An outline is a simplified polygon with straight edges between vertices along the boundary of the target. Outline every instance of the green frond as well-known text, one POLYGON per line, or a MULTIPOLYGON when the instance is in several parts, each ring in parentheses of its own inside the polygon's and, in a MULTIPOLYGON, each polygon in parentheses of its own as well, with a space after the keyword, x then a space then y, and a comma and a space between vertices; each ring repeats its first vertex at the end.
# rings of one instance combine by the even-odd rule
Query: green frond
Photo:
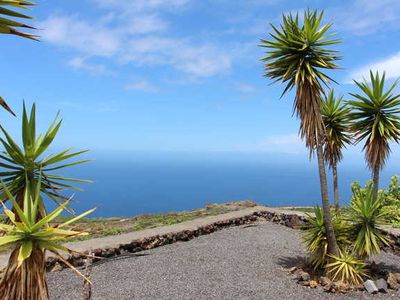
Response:
POLYGON ((351 135, 349 130, 350 122, 349 116, 350 110, 346 104, 343 104, 343 96, 335 97, 333 88, 327 93, 325 93, 321 102, 321 112, 326 131, 326 139, 324 145, 324 157, 329 166, 332 167, 338 163, 343 157, 342 151, 347 145, 352 143, 351 135))
POLYGON ((32 19, 32 17, 27 15, 8 8, 7 7, 22 9, 26 9, 29 6, 35 5, 35 3, 27 1, 9 0, 0 1, 0 34, 10 34, 19 36, 30 39, 37 40, 38 38, 37 36, 26 32, 23 32, 15 28, 22 28, 31 29, 35 30, 36 28, 26 24, 14 20, 9 18, 32 19))
POLYGON ((342 250, 338 256, 330 256, 334 261, 326 265, 327 271, 328 269, 327 275, 332 278, 333 281, 340 281, 351 285, 355 285, 359 284, 363 282, 363 278, 368 277, 366 269, 366 263, 363 261, 355 257, 351 253, 347 253, 342 250))
MULTIPOLYGON (((314 215, 308 215, 307 220, 307 224, 308 224, 303 232, 303 240, 306 245, 306 252, 310 255, 311 261, 315 268, 322 267, 327 263, 328 253, 327 254, 328 247, 328 243, 325 226, 323 210, 317 206, 314 209, 314 215)), ((349 227, 340 214, 333 212, 332 219, 332 223, 339 248, 343 249, 350 244, 349 237, 349 227)))
POLYGON ((376 168, 382 169, 390 155, 390 142, 400 142, 400 94, 393 92, 398 83, 397 79, 385 92, 385 72, 381 77, 378 72, 374 73, 370 70, 370 81, 364 80, 355 82, 361 93, 349 93, 354 99, 347 102, 352 110, 350 117, 353 120, 351 124, 351 130, 355 133, 357 143, 366 140, 363 149, 365 150, 365 158, 369 166, 372 170, 376 168))
POLYGON ((338 68, 336 61, 340 59, 335 50, 330 49, 329 47, 339 43, 339 40, 333 38, 334 34, 328 33, 332 25, 331 22, 322 26, 323 12, 307 10, 304 14, 303 21, 301 24, 298 15, 294 16, 291 13, 283 15, 281 24, 279 28, 271 25, 273 31, 270 35, 270 39, 260 39, 260 46, 266 49, 265 55, 262 59, 265 71, 264 76, 275 81, 280 81, 285 84, 283 95, 292 89, 296 87, 296 95, 294 103, 294 110, 301 121, 300 128, 300 135, 306 142, 307 147, 312 151, 315 147, 317 142, 324 133, 324 127, 322 118, 320 112, 320 96, 323 92, 323 86, 334 80, 327 75, 324 71, 338 68))
MULTIPOLYGON (((62 247, 55 242, 62 241, 70 237, 88 234, 74 230, 59 228, 68 226, 81 219, 95 210, 94 208, 60 225, 51 225, 58 215, 65 210, 66 203, 58 207, 47 215, 37 219, 35 214, 39 209, 40 201, 37 200, 37 192, 40 188, 40 180, 37 187, 29 186, 25 187, 25 194, 30 199, 25 199, 30 205, 29 209, 21 210, 17 210, 20 221, 16 221, 15 216, 10 210, 5 207, 4 212, 10 216, 11 225, 0 224, 0 228, 6 234, 0 238, 0 246, 7 245, 14 245, 20 248, 18 258, 18 266, 20 266, 24 261, 30 257, 33 248, 39 248, 43 250, 68 249, 62 247)), ((4 186, 5 193, 10 194, 6 186, 4 186)), ((18 207, 17 203, 12 203, 18 207)))
POLYGON ((359 185, 353 185, 353 196, 351 204, 348 211, 347 220, 351 226, 352 236, 354 236, 353 249, 358 256, 362 258, 369 257, 380 252, 380 244, 384 245, 388 245, 389 242, 384 233, 379 228, 386 223, 385 213, 383 209, 384 198, 380 195, 375 202, 373 199, 373 183, 369 182, 363 190, 359 185))
MULTIPOLYGON (((15 201, 23 211, 26 204, 24 200, 24 191, 27 186, 37 187, 40 186, 40 193, 47 196, 58 205, 66 201, 66 197, 62 195, 65 190, 83 190, 79 187, 76 187, 70 183, 86 183, 92 181, 64 177, 53 173, 54 171, 74 166, 90 161, 86 159, 82 160, 73 161, 73 159, 86 152, 82 151, 72 152, 70 148, 55 154, 45 156, 45 152, 50 146, 54 140, 59 130, 62 123, 58 118, 58 114, 49 127, 45 134, 37 136, 36 131, 36 107, 33 103, 30 113, 26 108, 24 102, 22 117, 22 146, 20 147, 6 130, 0 125, 0 129, 4 136, 0 140, 6 151, 0 155, 0 166, 5 170, 0 174, 7 189, 0 187, 0 201, 4 202, 9 200, 13 202, 13 206, 16 210, 15 201), (41 184, 37 183, 41 180, 41 184)), ((40 202, 37 208, 40 211, 35 212, 43 215, 47 214, 41 196, 36 192, 37 197, 36 200, 40 202)))

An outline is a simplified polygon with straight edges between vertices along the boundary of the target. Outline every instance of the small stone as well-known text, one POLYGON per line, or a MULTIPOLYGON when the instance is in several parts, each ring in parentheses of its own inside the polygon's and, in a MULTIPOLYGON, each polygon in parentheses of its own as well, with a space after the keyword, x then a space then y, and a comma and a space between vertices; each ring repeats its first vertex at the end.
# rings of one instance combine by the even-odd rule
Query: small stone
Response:
POLYGON ((59 272, 63 270, 63 268, 57 261, 53 267, 50 272, 59 272))
POLYGON ((364 285, 362 283, 358 283, 360 284, 357 284, 353 286, 354 290, 363 291, 364 289, 364 285))
POLYGON ((288 271, 293 274, 297 269, 297 267, 295 266, 291 268, 288 270, 288 271))
POLYGON ((310 280, 310 276, 309 273, 305 272, 301 270, 301 271, 297 273, 297 280, 300 281, 308 281, 310 280))
POLYGON ((372 280, 366 280, 364 283, 364 287, 368 293, 373 294, 377 293, 378 291, 378 289, 375 284, 372 280))
POLYGON ((299 281, 299 284, 303 286, 310 286, 310 281, 306 280, 308 281, 299 281))
POLYGON ((400 273, 394 273, 394 275, 396 278, 398 283, 400 284, 400 273))
POLYGON ((324 287, 323 285, 323 290, 326 292, 335 292, 334 285, 332 282, 328 284, 327 283, 324 287))
POLYGON ((388 292, 388 285, 386 281, 382 278, 379 279, 375 281, 376 288, 377 288, 379 292, 386 293, 388 292))
POLYGON ((318 284, 318 282, 314 280, 310 280, 309 283, 310 288, 317 288, 318 284))
POLYGON ((387 279, 387 283, 389 287, 390 288, 394 290, 398 290, 400 288, 400 284, 397 282, 397 278, 396 278, 395 274, 391 273, 389 273, 387 279))
POLYGON ((334 290, 336 290, 338 292, 343 293, 347 293, 345 292, 349 291, 350 287, 349 285, 341 281, 337 281, 339 282, 334 282, 333 285, 334 290))
POLYGON ((333 282, 327 277, 321 276, 319 279, 319 281, 322 286, 326 286, 331 284, 333 282))

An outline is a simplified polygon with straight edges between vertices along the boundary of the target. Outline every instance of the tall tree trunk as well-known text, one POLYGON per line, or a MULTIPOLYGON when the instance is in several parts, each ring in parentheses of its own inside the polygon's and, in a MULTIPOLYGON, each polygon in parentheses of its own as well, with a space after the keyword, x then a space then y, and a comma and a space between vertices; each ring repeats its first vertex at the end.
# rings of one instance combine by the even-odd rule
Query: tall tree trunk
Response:
POLYGON ((18 257, 20 249, 19 247, 15 248, 12 252, 0 283, 0 299, 9 300, 25 300, 29 299, 40 300, 48 300, 49 296, 46 278, 46 263, 44 251, 34 246, 30 257, 25 260, 19 268, 18 265, 18 257))
POLYGON ((373 201, 375 202, 377 200, 378 196, 379 184, 380 170, 379 166, 375 166, 373 170, 373 201))
POLYGON ((332 220, 330 212, 330 207, 328 191, 327 181, 323 151, 321 143, 317 140, 317 146, 316 144, 317 152, 318 165, 319 169, 320 185, 322 201, 322 207, 324 215, 324 224, 326 232, 327 237, 328 247, 327 252, 332 255, 339 256, 339 252, 336 238, 332 223, 332 220))
POLYGON ((337 166, 336 162, 332 167, 333 179, 334 198, 334 205, 336 210, 339 209, 339 196, 338 181, 337 166))

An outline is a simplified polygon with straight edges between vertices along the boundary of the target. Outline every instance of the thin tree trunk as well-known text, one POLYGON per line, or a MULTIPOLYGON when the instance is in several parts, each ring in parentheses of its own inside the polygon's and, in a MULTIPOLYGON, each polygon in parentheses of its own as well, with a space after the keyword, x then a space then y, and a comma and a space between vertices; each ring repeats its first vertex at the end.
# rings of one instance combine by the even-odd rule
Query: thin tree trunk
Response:
POLYGON ((0 299, 5 300, 25 300, 29 299, 40 300, 48 300, 49 296, 46 278, 46 269, 45 252, 35 247, 33 248, 30 257, 25 260, 19 268, 18 265, 18 257, 20 249, 19 246, 12 251, 9 259, 8 264, 4 272, 3 277, 0 282, 0 299))
POLYGON ((340 209, 339 208, 339 196, 338 181, 337 166, 336 162, 332 167, 333 179, 334 198, 334 205, 336 210, 340 209))
POLYGON ((379 166, 375 166, 373 172, 373 202, 375 202, 377 200, 378 196, 379 184, 380 170, 379 166))
POLYGON ((324 224, 326 232, 327 237, 328 247, 327 252, 332 255, 339 256, 339 252, 336 238, 332 223, 332 220, 330 212, 330 206, 328 192, 327 180, 325 168, 325 163, 324 161, 322 145, 317 141, 317 155, 319 171, 320 183, 322 202, 322 207, 324 215, 324 224))

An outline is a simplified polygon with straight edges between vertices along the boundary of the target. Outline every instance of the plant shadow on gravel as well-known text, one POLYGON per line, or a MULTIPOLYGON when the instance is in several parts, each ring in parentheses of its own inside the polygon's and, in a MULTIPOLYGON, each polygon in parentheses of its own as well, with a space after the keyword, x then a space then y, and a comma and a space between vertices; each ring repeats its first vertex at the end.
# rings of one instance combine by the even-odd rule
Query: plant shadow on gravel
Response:
POLYGON ((397 266, 392 264, 388 264, 384 262, 381 262, 377 263, 373 261, 372 260, 369 266, 369 269, 371 273, 371 274, 386 275, 387 275, 388 272, 396 273, 400 273, 400 267, 397 266))
POLYGON ((288 256, 280 257, 277 259, 276 264, 277 264, 291 273, 293 273, 299 271, 307 272, 311 277, 311 279, 318 281, 318 277, 319 278, 324 275, 324 274, 323 270, 314 268, 308 258, 304 256, 299 255, 297 256, 288 256))
POLYGON ((309 264, 306 257, 299 255, 297 256, 291 256, 279 257, 276 262, 277 264, 286 269, 289 269, 295 267, 299 267, 299 266, 303 267, 309 264))

